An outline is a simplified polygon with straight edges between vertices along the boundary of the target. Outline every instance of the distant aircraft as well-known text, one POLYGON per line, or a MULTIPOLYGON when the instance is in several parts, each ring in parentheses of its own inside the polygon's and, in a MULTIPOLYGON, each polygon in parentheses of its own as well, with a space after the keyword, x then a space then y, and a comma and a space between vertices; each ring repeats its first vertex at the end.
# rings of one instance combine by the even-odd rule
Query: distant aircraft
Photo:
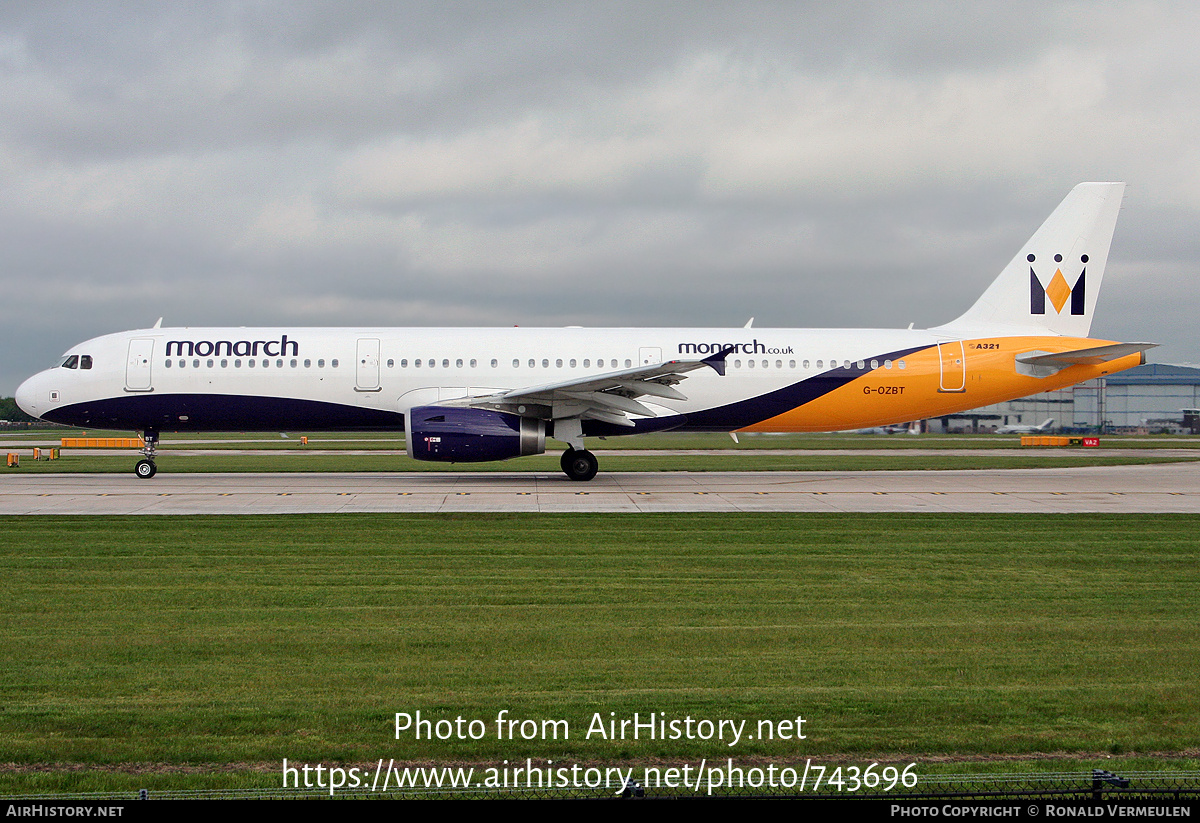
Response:
POLYGON ((917 420, 907 424, 899 424, 861 429, 857 430, 857 434, 879 434, 888 435, 900 433, 911 435, 917 435, 921 434, 920 425, 917 420))
POLYGON ((1002 426, 994 431, 995 434, 1034 434, 1048 431, 1053 427, 1054 419, 1048 419, 1040 425, 1036 426, 1032 425, 1023 425, 1015 424, 1002 426))
POLYGON ((27 379, 16 392, 17 404, 32 416, 73 426, 138 430, 145 439, 144 457, 135 466, 137 477, 153 477, 157 442, 162 431, 403 430, 408 454, 415 459, 467 463, 542 454, 549 436, 567 444, 560 466, 571 480, 591 480, 599 467, 584 438, 664 431, 789 432, 851 430, 945 415, 1062 387, 1141 364, 1150 344, 1087 339, 1124 187, 1122 183, 1087 183, 1076 186, 970 309, 953 322, 926 330, 714 329, 163 328, 155 327, 98 337, 70 348, 56 366, 27 379))

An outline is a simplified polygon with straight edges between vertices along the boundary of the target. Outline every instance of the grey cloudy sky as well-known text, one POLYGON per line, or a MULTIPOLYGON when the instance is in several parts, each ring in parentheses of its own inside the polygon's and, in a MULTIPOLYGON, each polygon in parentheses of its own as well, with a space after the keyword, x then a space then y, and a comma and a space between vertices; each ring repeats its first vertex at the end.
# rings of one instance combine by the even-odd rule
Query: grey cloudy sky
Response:
POLYGON ((948 321, 967 308, 1073 185, 1086 179, 1129 182, 1093 335, 1164 343, 1151 357, 1160 362, 1200 361, 1194 277, 1200 263, 1200 48, 1200 6, 1190 3, 985 3, 325 2, 5 2, 0 7, 0 395, 82 339, 163 321, 165 325, 610 325, 755 326, 926 326, 948 321))

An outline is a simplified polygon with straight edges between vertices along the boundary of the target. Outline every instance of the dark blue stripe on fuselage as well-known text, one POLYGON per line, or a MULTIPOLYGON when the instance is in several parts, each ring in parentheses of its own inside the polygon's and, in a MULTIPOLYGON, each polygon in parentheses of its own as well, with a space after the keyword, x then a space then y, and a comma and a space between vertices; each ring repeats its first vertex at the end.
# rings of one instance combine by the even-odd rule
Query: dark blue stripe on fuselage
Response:
MULTIPOLYGON (((584 434, 590 436, 618 436, 665 430, 726 432, 750 426, 792 410, 838 389, 872 371, 869 365, 859 368, 853 361, 850 368, 838 367, 766 394, 730 404, 674 417, 635 420, 635 427, 623 427, 597 421, 584 421, 584 434)), ((866 360, 896 360, 933 347, 920 346, 874 356, 866 360)))
POLYGON ((404 430, 404 421, 401 413, 303 399, 211 394, 151 394, 125 396, 74 404, 47 412, 42 419, 75 426, 128 430, 189 431, 272 431, 302 429, 317 430, 404 430))

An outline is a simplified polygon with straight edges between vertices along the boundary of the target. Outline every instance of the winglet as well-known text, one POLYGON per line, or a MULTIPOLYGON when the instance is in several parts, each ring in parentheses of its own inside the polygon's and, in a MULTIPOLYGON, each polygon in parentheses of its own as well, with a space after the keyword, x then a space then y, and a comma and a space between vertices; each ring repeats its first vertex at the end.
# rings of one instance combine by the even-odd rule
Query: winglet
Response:
POLYGON ((729 346, 721 351, 702 360, 701 362, 713 368, 719 375, 724 376, 726 372, 726 356, 736 350, 738 346, 729 346))

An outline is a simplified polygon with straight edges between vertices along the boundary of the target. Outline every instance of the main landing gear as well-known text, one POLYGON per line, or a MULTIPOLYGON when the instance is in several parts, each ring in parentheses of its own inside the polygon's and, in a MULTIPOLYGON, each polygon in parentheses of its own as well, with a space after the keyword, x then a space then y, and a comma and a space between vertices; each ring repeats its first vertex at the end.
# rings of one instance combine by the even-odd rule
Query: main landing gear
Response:
POLYGON ((598 469, 598 461, 592 453, 583 449, 568 448, 562 455, 560 459, 560 465, 565 474, 573 481, 590 481, 596 476, 598 469))
POLYGON ((144 458, 138 461, 135 466, 135 475, 141 479, 149 479, 156 475, 157 469, 154 460, 158 439, 157 431, 146 430, 143 435, 144 446, 143 450, 144 458))

